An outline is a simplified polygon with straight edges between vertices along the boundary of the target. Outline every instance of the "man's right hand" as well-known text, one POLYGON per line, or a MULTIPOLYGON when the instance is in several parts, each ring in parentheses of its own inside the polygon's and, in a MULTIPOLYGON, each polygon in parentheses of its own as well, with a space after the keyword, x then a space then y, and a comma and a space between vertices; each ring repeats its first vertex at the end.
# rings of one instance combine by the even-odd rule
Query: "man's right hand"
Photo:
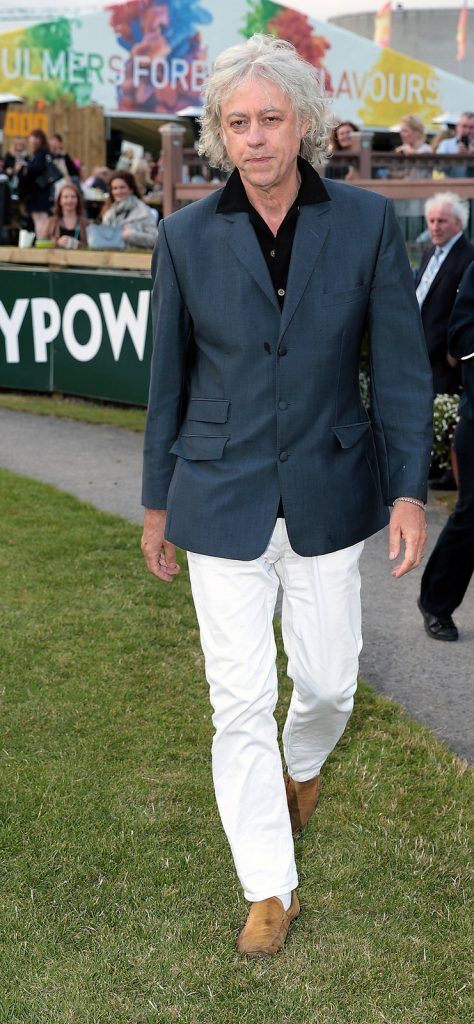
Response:
POLYGON ((168 583, 172 582, 174 577, 179 573, 180 569, 176 561, 176 549, 174 545, 164 539, 166 520, 166 510, 145 509, 144 525, 141 542, 141 548, 149 571, 158 578, 168 583))

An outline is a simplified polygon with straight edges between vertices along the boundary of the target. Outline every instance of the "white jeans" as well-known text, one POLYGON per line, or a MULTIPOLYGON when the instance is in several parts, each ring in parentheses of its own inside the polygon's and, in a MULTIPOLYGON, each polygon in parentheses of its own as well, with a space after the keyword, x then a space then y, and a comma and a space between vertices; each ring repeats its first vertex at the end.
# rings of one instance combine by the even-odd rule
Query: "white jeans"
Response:
POLYGON ((301 782, 314 777, 341 736, 353 708, 361 641, 360 577, 358 565, 364 542, 333 553, 311 557, 298 556, 291 548, 284 519, 278 519, 268 548, 259 559, 244 562, 187 552, 191 586, 199 624, 215 728, 212 753, 213 777, 218 807, 246 899, 256 901, 291 891, 298 883, 274 712, 278 694, 273 616, 280 581, 283 589, 282 629, 289 674, 295 684, 283 733, 283 748, 290 777, 301 782))

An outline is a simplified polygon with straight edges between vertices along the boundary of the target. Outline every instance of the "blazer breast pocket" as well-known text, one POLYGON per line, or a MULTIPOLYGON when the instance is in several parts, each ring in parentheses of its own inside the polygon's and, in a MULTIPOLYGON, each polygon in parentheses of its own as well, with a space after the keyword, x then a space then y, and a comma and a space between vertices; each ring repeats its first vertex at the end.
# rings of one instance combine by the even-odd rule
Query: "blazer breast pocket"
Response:
POLYGON ((369 291, 369 286, 364 284, 357 287, 343 291, 333 292, 323 292, 321 303, 322 307, 340 305, 356 301, 365 299, 369 291))
POLYGON ((186 412, 185 421, 192 421, 222 424, 227 422, 230 404, 230 400, 220 399, 190 398, 186 412))

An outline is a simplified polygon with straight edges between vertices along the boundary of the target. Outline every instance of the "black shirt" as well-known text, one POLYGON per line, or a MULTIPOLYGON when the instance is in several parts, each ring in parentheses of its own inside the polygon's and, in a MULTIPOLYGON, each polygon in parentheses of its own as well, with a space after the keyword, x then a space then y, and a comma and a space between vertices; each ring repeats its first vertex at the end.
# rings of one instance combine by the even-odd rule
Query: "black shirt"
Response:
MULTIPOLYGON (((283 308, 295 231, 301 206, 323 202, 330 198, 319 176, 310 163, 298 156, 298 168, 301 179, 300 187, 296 198, 279 227, 276 236, 271 230, 250 201, 247 195, 238 170, 234 170, 228 180, 220 198, 216 209, 217 213, 247 212, 257 237, 275 289, 281 310, 283 308)), ((277 516, 284 517, 283 506, 280 498, 277 516)))
POLYGON ((298 157, 298 168, 301 178, 301 182, 298 194, 275 235, 251 203, 247 195, 238 170, 234 170, 228 180, 216 208, 216 213, 247 212, 256 234, 275 289, 280 307, 282 310, 285 295, 292 249, 300 206, 327 201, 329 196, 318 174, 307 161, 298 157))

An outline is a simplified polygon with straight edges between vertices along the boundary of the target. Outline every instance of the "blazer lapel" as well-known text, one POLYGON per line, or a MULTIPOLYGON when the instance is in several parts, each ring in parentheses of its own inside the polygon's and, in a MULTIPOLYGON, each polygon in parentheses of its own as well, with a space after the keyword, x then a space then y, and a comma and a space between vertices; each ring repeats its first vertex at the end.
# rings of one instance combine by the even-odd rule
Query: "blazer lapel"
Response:
POLYGON ((285 298, 281 317, 280 340, 288 327, 307 286, 315 265, 322 251, 329 229, 329 222, 325 221, 324 214, 328 213, 330 208, 330 201, 322 203, 307 205, 301 207, 297 223, 293 245, 285 298))
POLYGON ((280 314, 280 309, 271 278, 254 229, 246 212, 223 213, 229 229, 227 241, 239 261, 251 275, 265 295, 280 314))
POLYGON ((428 291, 425 297, 424 303, 430 297, 439 285, 443 278, 449 270, 449 259, 451 255, 451 251, 445 258, 432 282, 428 291))
MULTIPOLYGON (((450 272, 457 255, 462 245, 463 238, 460 238, 451 249, 441 265, 425 297, 424 304, 433 293, 439 285, 448 272, 450 272)), ((430 254, 430 258, 434 251, 434 247, 430 254)))

